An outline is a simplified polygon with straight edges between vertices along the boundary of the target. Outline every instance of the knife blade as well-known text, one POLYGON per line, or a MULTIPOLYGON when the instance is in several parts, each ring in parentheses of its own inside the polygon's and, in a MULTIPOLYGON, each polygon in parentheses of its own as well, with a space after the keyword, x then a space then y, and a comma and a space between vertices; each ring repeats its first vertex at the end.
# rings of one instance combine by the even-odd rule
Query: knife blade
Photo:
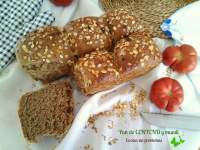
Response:
POLYGON ((141 112, 141 115, 145 121, 151 124, 159 127, 168 128, 176 128, 190 130, 200 130, 200 115, 199 117, 197 116, 184 115, 166 114, 155 113, 147 112, 141 112))

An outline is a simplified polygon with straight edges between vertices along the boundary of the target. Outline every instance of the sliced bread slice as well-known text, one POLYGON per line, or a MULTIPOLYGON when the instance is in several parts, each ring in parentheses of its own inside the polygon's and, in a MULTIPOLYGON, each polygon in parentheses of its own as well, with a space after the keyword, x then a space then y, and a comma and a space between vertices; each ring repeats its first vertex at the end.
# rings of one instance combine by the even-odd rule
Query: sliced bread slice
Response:
POLYGON ((73 108, 74 106, 72 98, 72 90, 70 84, 65 80, 63 81, 58 81, 48 84, 43 88, 37 91, 27 93, 21 97, 19 107, 18 113, 20 120, 24 136, 29 142, 37 142, 39 137, 48 136, 54 136, 59 138, 63 137, 70 127, 72 123, 74 117, 73 112, 73 108))

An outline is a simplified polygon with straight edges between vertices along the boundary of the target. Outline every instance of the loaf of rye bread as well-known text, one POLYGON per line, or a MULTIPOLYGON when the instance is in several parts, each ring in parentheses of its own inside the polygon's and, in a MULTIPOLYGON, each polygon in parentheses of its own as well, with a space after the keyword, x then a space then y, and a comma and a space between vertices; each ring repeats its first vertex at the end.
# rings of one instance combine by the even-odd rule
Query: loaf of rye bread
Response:
POLYGON ((74 77, 78 86, 84 95, 89 95, 94 94, 100 91, 106 90, 111 88, 116 85, 130 80, 147 73, 155 67, 161 62, 161 56, 160 52, 158 48, 154 43, 150 36, 144 32, 139 32, 130 35, 129 37, 122 39, 116 43, 113 52, 103 51, 95 51, 89 54, 87 54, 81 58, 75 63, 73 71, 74 77))
POLYGON ((135 17, 136 16, 129 14, 131 13, 124 9, 117 9, 115 10, 111 10, 107 12, 103 15, 101 17, 104 21, 107 25, 108 24, 109 29, 114 41, 115 42, 121 39, 122 38, 127 36, 131 34, 131 33, 138 32, 143 32, 145 30, 143 25, 140 23, 139 19, 135 17))
POLYGON ((76 59, 76 58, 83 54, 87 53, 91 51, 102 49, 104 48, 109 49, 112 47, 112 38, 108 28, 106 24, 102 18, 94 17, 85 17, 74 20, 69 23, 62 29, 56 27, 50 26, 40 28, 26 35, 22 41, 18 45, 16 56, 22 67, 32 78, 36 80, 40 80, 47 83, 57 79, 65 75, 70 75, 71 71, 71 67, 76 59))
POLYGON ((68 82, 64 80, 65 81, 56 81, 52 83, 48 84, 43 88, 37 91, 27 93, 21 97, 19 105, 18 113, 20 120, 23 133, 24 137, 30 142, 37 142, 40 137, 47 136, 54 136, 58 138, 62 138, 67 132, 71 125, 74 117, 73 112, 73 108, 74 106, 72 96, 72 91, 70 86, 68 82))
POLYGON ((138 32, 130 35, 128 37, 117 42, 114 48, 114 63, 117 65, 120 76, 120 82, 125 82, 129 80, 132 80, 133 78, 141 76, 147 73, 160 64, 161 60, 161 54, 159 48, 158 48, 149 34, 145 32, 138 32))
POLYGON ((66 34, 63 33, 62 30, 56 27, 50 26, 46 26, 48 27, 43 27, 32 32, 25 36, 25 37, 19 44, 17 49, 16 56, 22 67, 28 74, 32 76, 32 78, 36 80, 40 80, 44 82, 49 82, 54 80, 65 75, 67 75, 71 73, 71 65, 73 64, 74 60, 74 55, 69 46, 66 34))
POLYGON ((70 47, 74 53, 78 56, 95 50, 106 49, 110 49, 112 46, 112 37, 109 31, 109 29, 107 25, 102 18, 96 17, 84 17, 72 21, 64 26, 64 30, 68 37, 69 42, 68 42, 70 47))
POLYGON ((22 67, 33 79, 41 81, 47 83, 55 80, 63 76, 71 74, 71 69, 77 57, 80 57, 87 53, 97 50, 111 50, 114 43, 122 38, 127 36, 132 33, 143 29, 134 16, 130 15, 127 11, 123 10, 114 10, 108 12, 104 15, 100 17, 85 17, 74 20, 65 25, 62 29, 55 27, 51 26, 43 27, 32 32, 26 35, 22 41, 18 45, 16 56, 22 67))

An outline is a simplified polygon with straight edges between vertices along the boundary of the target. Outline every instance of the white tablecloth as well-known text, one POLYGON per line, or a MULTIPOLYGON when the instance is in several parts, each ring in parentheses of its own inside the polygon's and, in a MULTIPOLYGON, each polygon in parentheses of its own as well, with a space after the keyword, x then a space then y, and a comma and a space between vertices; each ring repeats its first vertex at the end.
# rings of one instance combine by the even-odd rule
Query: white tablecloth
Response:
MULTIPOLYGON (((118 150, 124 149, 129 150, 161 150, 159 149, 167 150, 171 149, 186 150, 197 150, 200 145, 199 141, 200 137, 200 132, 196 132, 180 130, 183 134, 182 137, 186 142, 176 148, 169 144, 168 140, 170 141, 174 136, 160 136, 155 135, 147 136, 130 135, 129 138, 162 138, 162 142, 150 143, 126 143, 126 136, 119 134, 119 129, 140 129, 144 128, 151 129, 159 129, 156 127, 150 125, 143 121, 140 117, 134 120, 131 120, 127 117, 121 119, 114 117, 108 118, 114 121, 114 127, 112 130, 107 128, 108 119, 103 117, 97 120, 96 125, 98 129, 98 134, 89 128, 85 129, 84 124, 89 114, 92 114, 99 109, 95 108, 93 104, 97 104, 98 101, 102 99, 97 93, 93 98, 85 97, 78 91, 73 83, 74 89, 74 98, 77 105, 75 111, 77 115, 71 129, 60 145, 57 141, 52 138, 46 138, 39 143, 28 145, 24 139, 20 126, 20 124, 17 113, 18 104, 20 96, 26 92, 38 89, 41 85, 40 82, 33 81, 26 73, 24 73, 17 62, 13 62, 0 76, 0 107, 1 105, 0 114, 0 150, 10 150, 17 149, 24 150, 29 148, 45 150, 54 148, 59 145, 59 149, 73 150, 82 149, 88 144, 92 146, 94 150, 107 150, 111 149, 118 150), (109 145, 108 141, 104 140, 103 136, 119 138, 118 140, 114 145, 109 145)), ((98 16, 102 14, 102 10, 98 6, 98 2, 95 0, 80 0, 80 1, 75 13, 73 13, 72 9, 76 9, 75 4, 67 8, 56 8, 46 0, 44 3, 43 10, 48 9, 52 10, 57 17, 55 25, 62 26, 71 18, 77 18, 81 16, 98 16)), ((174 74, 173 76, 181 82, 185 92, 184 102, 182 106, 183 111, 176 113, 189 114, 193 114, 200 115, 200 97, 195 92, 192 85, 188 80, 185 75, 174 74)), ((132 80, 137 86, 137 88, 143 88, 148 91, 152 82, 157 79, 166 75, 166 68, 162 63, 158 67, 146 75, 142 77, 132 80)), ((119 98, 130 99, 129 94, 120 95, 119 93, 124 90, 129 88, 128 83, 122 88, 118 88, 119 92, 112 97, 110 100, 119 98)), ((143 107, 144 110, 154 111, 158 111, 152 103, 148 99, 143 107)), ((167 46, 171 44, 170 42, 156 39, 156 42, 162 51, 167 46)), ((175 130, 173 129, 160 129, 163 130, 175 130)))

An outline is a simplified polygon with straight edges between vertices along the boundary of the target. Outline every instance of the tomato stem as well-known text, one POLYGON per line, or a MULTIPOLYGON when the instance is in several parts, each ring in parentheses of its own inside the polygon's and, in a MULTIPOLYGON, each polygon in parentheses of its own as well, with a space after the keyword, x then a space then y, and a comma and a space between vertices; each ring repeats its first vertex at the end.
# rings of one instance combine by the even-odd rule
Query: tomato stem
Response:
POLYGON ((176 57, 178 61, 182 61, 184 58, 184 56, 182 52, 180 52, 176 54, 176 57))
POLYGON ((166 94, 171 97, 173 94, 171 90, 166 94))

